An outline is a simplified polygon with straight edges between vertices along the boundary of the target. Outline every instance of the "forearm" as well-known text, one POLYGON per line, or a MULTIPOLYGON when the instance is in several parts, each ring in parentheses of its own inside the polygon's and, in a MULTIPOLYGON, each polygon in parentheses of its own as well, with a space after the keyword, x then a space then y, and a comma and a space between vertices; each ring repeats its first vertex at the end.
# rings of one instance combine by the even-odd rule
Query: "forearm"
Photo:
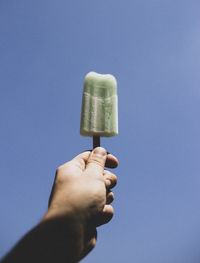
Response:
POLYGON ((83 241, 83 229, 81 225, 77 222, 71 219, 63 218, 50 219, 44 220, 27 234, 23 237, 21 241, 15 246, 3 260, 2 263, 12 263, 17 262, 24 263, 22 262, 37 263, 44 262, 73 263, 78 262, 78 260, 82 251, 83 241))

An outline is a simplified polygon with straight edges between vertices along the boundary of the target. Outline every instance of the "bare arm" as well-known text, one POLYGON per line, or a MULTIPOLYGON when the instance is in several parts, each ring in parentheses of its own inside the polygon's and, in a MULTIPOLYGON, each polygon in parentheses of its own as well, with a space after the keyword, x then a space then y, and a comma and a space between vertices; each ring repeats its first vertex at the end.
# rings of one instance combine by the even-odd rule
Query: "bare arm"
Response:
POLYGON ((28 262, 43 262, 74 263, 79 261, 93 249, 96 243, 97 227, 110 221, 113 215, 113 209, 110 203, 114 200, 114 195, 109 189, 115 186, 117 179, 114 174, 104 169, 105 163, 109 167, 116 167, 118 163, 117 159, 113 156, 109 154, 102 148, 98 147, 91 152, 85 152, 80 154, 70 161, 64 164, 57 169, 56 175, 50 198, 49 208, 46 214, 40 223, 22 238, 19 242, 8 254, 1 263, 28 262))

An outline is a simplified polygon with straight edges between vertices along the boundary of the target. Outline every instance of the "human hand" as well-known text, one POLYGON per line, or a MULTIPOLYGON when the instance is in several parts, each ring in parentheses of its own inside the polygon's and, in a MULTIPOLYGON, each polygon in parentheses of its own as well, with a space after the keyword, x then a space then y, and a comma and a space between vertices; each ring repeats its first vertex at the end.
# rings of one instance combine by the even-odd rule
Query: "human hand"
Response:
POLYGON ((81 259, 95 247, 97 231, 96 233, 96 227, 110 221, 114 213, 113 208, 110 204, 114 199, 114 194, 109 190, 116 185, 117 181, 116 175, 104 169, 104 166, 114 168, 118 166, 118 160, 112 155, 107 153, 105 149, 98 147, 91 152, 87 151, 80 154, 70 161, 58 167, 50 198, 48 211, 43 220, 44 221, 51 219, 61 218, 66 219, 71 218, 74 222, 73 227, 82 230, 77 238, 82 240, 81 249, 79 258, 81 259))
POLYGON ((38 262, 45 262, 76 263, 91 251, 90 250, 95 246, 96 240, 96 227, 106 223, 113 217, 113 207, 109 204, 113 201, 114 196, 110 189, 116 185, 117 179, 115 175, 108 171, 104 170, 104 166, 112 168, 116 167, 118 163, 117 159, 112 155, 107 153, 105 149, 98 147, 91 152, 89 151, 81 153, 69 162, 61 166, 57 170, 56 175, 50 198, 48 210, 42 221, 26 234, 4 258, 2 262, 4 263, 27 262, 31 263, 38 262), (106 179, 111 180, 109 185, 106 179))

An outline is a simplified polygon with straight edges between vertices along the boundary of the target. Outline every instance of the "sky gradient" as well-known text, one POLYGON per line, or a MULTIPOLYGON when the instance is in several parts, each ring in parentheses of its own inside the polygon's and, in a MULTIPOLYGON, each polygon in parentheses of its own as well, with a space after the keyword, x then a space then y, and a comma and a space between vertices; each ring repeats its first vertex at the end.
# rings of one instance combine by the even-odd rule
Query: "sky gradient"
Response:
POLYGON ((56 168, 76 155, 80 152, 92 148, 92 139, 79 135, 81 103, 84 76, 90 71, 114 74, 118 82, 119 108, 119 136, 102 140, 102 146, 119 158, 119 166, 115 171, 118 176, 118 186, 113 190, 115 194, 114 208, 115 216, 109 224, 99 229, 97 247, 81 262, 88 263, 116 262, 155 263, 199 263, 200 259, 200 76, 200 2, 193 0, 188 1, 168 0, 108 0, 104 1, 88 0, 81 1, 47 0, 0 0, 0 162, 1 172, 0 195, 0 258, 4 255, 17 241, 41 219, 45 212, 56 168))

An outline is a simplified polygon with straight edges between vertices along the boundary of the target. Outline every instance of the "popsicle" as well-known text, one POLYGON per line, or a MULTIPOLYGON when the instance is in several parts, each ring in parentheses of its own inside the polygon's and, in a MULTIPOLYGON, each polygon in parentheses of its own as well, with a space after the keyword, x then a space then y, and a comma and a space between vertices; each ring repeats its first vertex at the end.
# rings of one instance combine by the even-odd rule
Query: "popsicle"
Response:
POLYGON ((84 136, 88 136, 93 137, 93 148, 100 146, 100 137, 109 137, 118 135, 118 109, 117 86, 117 82, 114 76, 110 74, 100 74, 93 72, 89 72, 86 76, 84 81, 84 85, 82 101, 81 123, 80 126, 80 134, 84 136))

